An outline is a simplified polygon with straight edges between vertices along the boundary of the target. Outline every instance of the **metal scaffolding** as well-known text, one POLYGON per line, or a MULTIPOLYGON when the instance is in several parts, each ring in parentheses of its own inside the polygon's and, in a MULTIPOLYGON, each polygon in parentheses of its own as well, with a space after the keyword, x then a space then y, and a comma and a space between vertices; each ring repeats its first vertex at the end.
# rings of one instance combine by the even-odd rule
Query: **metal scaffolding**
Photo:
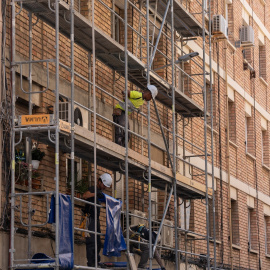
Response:
MULTIPOLYGON (((206 269, 216 269, 215 212, 213 139, 213 109, 211 59, 211 21, 207 29, 205 20, 206 12, 211 19, 210 7, 206 10, 205 0, 200 5, 201 24, 188 10, 187 2, 172 0, 147 0, 138 4, 130 0, 124 0, 124 18, 115 11, 114 2, 111 7, 101 0, 92 0, 91 5, 91 20, 86 19, 80 12, 80 1, 46 0, 12 0, 11 50, 12 110, 12 171, 11 194, 11 230, 10 269, 31 268, 31 249, 32 227, 43 226, 49 221, 39 224, 32 224, 32 206, 31 197, 36 196, 45 196, 47 203, 46 215, 49 211, 49 196, 55 194, 56 223, 55 232, 55 263, 43 263, 43 267, 59 269, 59 190, 60 150, 70 154, 71 162, 71 185, 72 215, 74 216, 74 202, 92 203, 74 197, 75 169, 75 155, 93 164, 93 174, 95 187, 97 183, 97 165, 112 171, 118 171, 125 176, 125 222, 127 230, 126 240, 128 253, 131 240, 129 236, 130 216, 137 216, 130 213, 129 200, 129 177, 148 185, 148 221, 150 231, 152 231, 152 187, 162 190, 168 191, 164 200, 164 211, 161 219, 154 222, 159 225, 158 232, 161 233, 164 226, 174 228, 174 248, 159 246, 156 239, 154 243, 150 232, 149 248, 150 268, 153 269, 152 260, 156 248, 173 251, 175 258, 175 269, 180 269, 180 259, 184 261, 187 269, 189 256, 199 259, 206 259, 206 269), (147 104, 147 114, 138 110, 137 114, 147 123, 147 136, 128 129, 128 125, 123 128, 97 111, 97 90, 117 103, 121 101, 116 96, 97 84, 96 64, 97 60, 112 69, 115 83, 116 73, 124 79, 125 93, 125 100, 128 100, 129 83, 133 83, 138 88, 143 89, 149 84, 155 84, 159 91, 157 101, 171 110, 171 128, 166 127, 160 119, 158 105, 155 99, 147 104), (28 137, 27 152, 31 153, 32 141, 38 137, 39 142, 55 147, 55 190, 32 192, 32 172, 31 157, 28 157, 29 168, 28 183, 28 192, 18 193, 15 186, 15 147, 20 144, 24 136, 28 137), (18 88, 29 96, 29 116, 33 113, 33 95, 41 95, 46 92, 53 91, 54 97, 54 112, 48 124, 42 126, 22 125, 21 116, 16 116, 16 92, 18 88), (33 22, 32 15, 36 16, 38 20, 43 21, 55 30, 55 58, 33 60, 32 35, 33 22), (205 199, 206 234, 191 232, 186 226, 186 209, 184 216, 184 227, 179 226, 179 198, 187 209, 187 200, 205 199), (21 200, 20 209, 23 197, 28 197, 27 224, 20 222, 28 229, 28 259, 15 258, 15 216, 17 212, 16 199, 21 200), (97 134, 97 122, 99 118, 125 131, 125 141, 128 142, 128 133, 141 140, 142 150, 140 156, 126 144, 125 147, 118 146, 97 134), (21 62, 16 55, 16 21, 21 14, 23 9, 29 13, 29 59, 21 62), (111 37, 103 32, 96 23, 96 3, 100 4, 111 14, 114 28, 116 20, 122 22, 124 35, 123 45, 116 41, 113 33, 111 37), (88 129, 76 126, 72 112, 68 130, 62 126, 63 122, 60 118, 59 103, 60 97, 64 97, 70 102, 71 113, 77 105, 87 111, 90 117, 88 129), (200 74, 188 74, 184 69, 183 56, 187 56, 183 49, 183 44, 195 39, 199 36, 202 42, 202 65, 195 59, 188 60, 201 70, 200 74), (198 146, 186 137, 185 131, 186 121, 195 118, 203 123, 204 137, 204 148, 198 146), (89 53, 89 78, 76 71, 74 65, 75 57, 74 53, 76 44, 89 53), (33 92, 32 87, 33 82, 32 65, 39 65, 46 68, 47 78, 47 87, 39 92, 33 92), (86 106, 76 101, 74 81, 78 78, 88 85, 90 103, 86 106), (198 240, 206 241, 206 255, 187 251, 188 233, 198 236, 198 240), (60 63, 60 34, 70 39, 70 64, 60 63), (159 165, 151 160, 151 149, 153 145, 167 154, 168 166, 159 165), (60 68, 67 70, 70 74, 70 95, 63 94, 60 90, 60 68), (151 140, 152 125, 158 126, 164 142, 164 148, 151 140), (191 170, 202 171, 198 175, 204 177, 206 183, 202 184, 186 177, 186 166, 191 170), (139 15, 139 30, 128 22, 128 9, 134 9, 139 15), (174 210, 174 226, 165 224, 166 215, 172 198, 174 210), (28 74, 29 90, 24 90, 22 84, 22 69, 25 65, 30 69, 28 74), (157 47, 162 36, 171 41, 167 45, 170 56, 157 47), (129 50, 128 37, 131 31, 137 38, 137 47, 134 51, 129 50), (49 70, 52 65, 55 71, 55 89, 49 89, 49 70), (194 157, 204 157, 204 170, 190 160, 194 157), (164 58, 165 65, 154 68, 154 60, 158 55, 164 58), (210 77, 210 108, 207 102, 206 75, 210 77), (209 58, 210 74, 206 72, 206 46, 209 46, 209 58), (210 238, 210 228, 209 211, 212 211, 213 234, 210 238), (184 91, 185 80, 197 90, 194 94, 189 87, 184 91), (170 75, 166 78, 161 77, 157 71, 164 69, 170 75), (208 174, 211 174, 213 191, 208 188, 208 174), (183 162, 183 175, 179 174, 178 162, 183 162), (210 239, 214 242, 214 254, 210 255, 210 239), (179 121, 183 122, 183 136, 178 131, 179 121), (184 234, 184 249, 180 249, 181 233, 184 234), (16 85, 16 72, 20 74, 20 86, 16 85), (147 146, 148 157, 143 156, 143 146, 147 146), (213 209, 209 210, 209 197, 211 197, 213 209), (203 106, 198 105, 199 98, 193 99, 200 95, 203 106), (179 146, 182 142, 183 154, 179 154, 179 146), (209 126, 211 130, 210 141, 207 134, 209 126), (150 116, 154 108, 155 117, 150 116), (189 145, 192 153, 185 149, 189 145), (161 22, 157 27, 157 17, 161 22), (194 79, 194 75, 199 76, 198 80, 194 79), (176 83, 180 75, 180 83, 176 83), (205 43, 208 35, 208 44, 205 43), (170 146, 167 141, 173 142, 170 146), (208 168, 211 163, 211 172, 208 168), (143 43, 147 44, 145 49, 143 43), (159 33, 154 37, 155 32, 159 33)), ((77 227, 72 219, 73 235, 78 231, 86 231, 94 234, 97 243, 97 216, 95 216, 96 223, 94 233, 77 227)), ((128 124, 128 102, 125 102, 125 119, 128 124)), ((75 264, 74 269, 94 269, 92 268, 75 264)), ((99 207, 95 198, 95 209, 99 207)), ((95 268, 99 268, 96 260, 95 268)), ((197 176, 191 172, 191 176, 197 176)))

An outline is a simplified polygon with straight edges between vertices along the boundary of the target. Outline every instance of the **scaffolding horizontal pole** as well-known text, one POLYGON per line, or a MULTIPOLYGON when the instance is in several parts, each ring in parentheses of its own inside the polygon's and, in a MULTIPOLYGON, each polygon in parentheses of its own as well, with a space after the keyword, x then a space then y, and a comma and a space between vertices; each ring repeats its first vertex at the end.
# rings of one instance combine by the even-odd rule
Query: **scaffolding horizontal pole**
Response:
POLYGON ((37 126, 39 127, 31 126, 27 126, 25 127, 15 127, 14 130, 15 132, 19 132, 22 131, 22 132, 26 131, 24 132, 29 131, 27 132, 32 131, 40 131, 55 130, 57 129, 57 126, 41 126, 43 127, 37 126))
POLYGON ((43 192, 33 192, 17 193, 12 194, 10 195, 16 197, 21 196, 36 195, 42 195, 55 194, 55 191, 45 191, 43 192))
MULTIPOLYGON (((195 157, 206 156, 203 154, 199 155, 185 155, 184 158, 190 158, 195 157)), ((212 156, 209 154, 207 154, 207 156, 212 156)))
POLYGON ((49 264, 43 263, 45 264, 37 264, 39 265, 35 264, 16 264, 11 268, 29 269, 45 268, 51 268, 56 266, 56 264, 54 263, 47 263, 49 264))
POLYGON ((73 269, 86 270, 91 270, 95 269, 99 270, 103 270, 105 268, 96 267, 82 266, 78 265, 74 265, 73 268, 73 269))
POLYGON ((51 62, 55 62, 55 59, 47 59, 43 60, 39 60, 25 61, 16 61, 11 63, 11 65, 15 66, 18 65, 28 64, 39 63, 44 63, 44 62, 46 63, 51 62))
POLYGON ((105 236, 105 234, 93 231, 91 231, 89 230, 76 227, 73 228, 78 231, 85 232, 92 234, 100 235, 101 236, 105 236))

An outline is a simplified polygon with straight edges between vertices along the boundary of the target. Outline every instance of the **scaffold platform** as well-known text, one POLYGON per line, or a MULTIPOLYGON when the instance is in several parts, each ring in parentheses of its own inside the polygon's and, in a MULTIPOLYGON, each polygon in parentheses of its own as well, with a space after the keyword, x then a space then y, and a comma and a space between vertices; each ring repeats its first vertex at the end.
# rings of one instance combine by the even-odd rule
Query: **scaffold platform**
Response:
MULTIPOLYGON (((120 146, 100 135, 96 135, 96 152, 97 164, 109 170, 125 173, 124 166, 126 151, 124 147, 120 146)), ((75 125, 75 156, 94 163, 94 133, 81 126, 75 125)), ((181 173, 176 173, 177 187, 177 194, 184 199, 200 199, 205 197, 206 189, 205 185, 180 174, 181 173)), ((147 183, 147 170, 149 162, 148 157, 144 156, 137 152, 129 148, 128 153, 128 172, 130 177, 143 182, 147 183)), ((153 187, 163 190, 165 189, 166 184, 171 184, 173 179, 173 174, 171 169, 155 161, 151 161, 151 182, 153 187)), ((65 153, 70 151, 68 144, 69 134, 66 129, 62 131, 60 126, 59 148, 65 153)), ((48 131, 35 129, 35 136, 37 136, 39 141, 48 145, 54 146, 54 145, 48 136, 48 131)), ((210 198, 212 194, 212 189, 210 187, 207 192, 210 198)), ((68 122, 61 121, 63 126, 70 126, 68 122)), ((30 136, 32 132, 27 130, 23 133, 30 136)))
MULTIPOLYGON (((125 48, 97 27, 95 27, 95 45, 96 57, 105 64, 122 75, 124 76, 125 70, 125 48)), ((77 11, 74 11, 74 40, 79 46, 92 53, 92 23, 77 11)), ((185 117, 200 117, 204 115, 203 108, 190 98, 178 89, 175 88, 175 111, 185 117)), ((146 65, 131 53, 128 51, 128 67, 129 71, 128 76, 129 80, 141 89, 145 89, 147 85, 146 71, 147 69, 146 65)), ((22 0, 23 8, 31 12, 52 27, 55 27, 55 15, 48 6, 48 1, 40 1, 22 0)), ((166 106, 172 109, 172 101, 171 94, 172 92, 171 85, 155 73, 156 72, 150 71, 150 84, 156 85, 159 91, 157 98, 156 99, 166 106)), ((59 31, 68 38, 70 37, 70 22, 67 20, 70 9, 69 5, 62 0, 59 0, 59 31)))
MULTIPOLYGON (((190 13, 187 10, 182 3, 178 0, 174 0, 174 28, 184 37, 192 37, 201 36, 202 34, 203 28, 201 23, 190 13)), ((165 17, 164 16, 168 2, 168 0, 158 0, 157 3, 157 9, 158 13, 161 17, 165 17)), ((171 24, 171 15, 169 11, 166 17, 166 21, 170 24, 171 24)), ((150 0, 150 5, 156 6, 156 1, 150 0)), ((205 28, 205 34, 207 35, 209 34, 207 30, 205 28)))

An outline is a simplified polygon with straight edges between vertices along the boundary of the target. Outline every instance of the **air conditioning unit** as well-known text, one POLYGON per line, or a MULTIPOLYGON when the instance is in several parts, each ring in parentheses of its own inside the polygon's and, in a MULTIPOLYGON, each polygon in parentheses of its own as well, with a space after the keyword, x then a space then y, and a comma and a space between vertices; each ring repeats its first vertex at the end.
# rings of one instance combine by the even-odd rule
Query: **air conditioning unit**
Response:
POLYGON ((227 39, 228 37, 228 28, 226 19, 221 15, 215 15, 213 16, 212 25, 212 34, 215 36, 219 36, 223 37, 227 39))
POLYGON ((242 26, 240 29, 240 42, 242 47, 250 47, 254 46, 254 31, 252 27, 253 26, 242 26))
MULTIPOLYGON (((74 123, 87 129, 88 129, 88 111, 76 105, 74 105, 74 123)), ((71 122, 71 103, 69 102, 59 102, 59 119, 60 119, 67 122, 71 122)))
POLYGON ((170 227, 164 226, 165 225, 174 226, 174 222, 169 220, 164 219, 164 224, 162 230, 162 244, 165 246, 169 247, 173 247, 174 245, 173 241, 174 237, 174 227, 170 227))
POLYGON ((146 219, 143 218, 147 218, 147 217, 146 213, 138 210, 131 210, 130 213, 134 215, 138 216, 140 217, 131 216, 131 221, 130 225, 144 224, 147 225, 148 223, 146 219))

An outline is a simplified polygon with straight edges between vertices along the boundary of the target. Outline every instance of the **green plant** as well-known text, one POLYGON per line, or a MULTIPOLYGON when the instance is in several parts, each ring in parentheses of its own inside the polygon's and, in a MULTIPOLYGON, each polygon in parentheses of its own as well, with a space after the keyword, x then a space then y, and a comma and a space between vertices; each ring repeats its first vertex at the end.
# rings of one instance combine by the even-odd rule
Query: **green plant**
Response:
POLYGON ((81 194, 82 194, 87 191, 89 187, 88 182, 88 181, 84 179, 80 179, 82 180, 77 181, 75 185, 75 190, 81 194))
POLYGON ((41 177, 41 175, 37 170, 33 170, 32 173, 32 179, 36 179, 41 177))
POLYGON ((45 155, 45 152, 42 151, 38 148, 34 148, 36 149, 32 150, 32 160, 36 160, 41 161, 45 155))
POLYGON ((20 162, 16 162, 15 167, 15 182, 21 184, 23 184, 28 177, 28 164, 24 162, 18 161, 20 162))

